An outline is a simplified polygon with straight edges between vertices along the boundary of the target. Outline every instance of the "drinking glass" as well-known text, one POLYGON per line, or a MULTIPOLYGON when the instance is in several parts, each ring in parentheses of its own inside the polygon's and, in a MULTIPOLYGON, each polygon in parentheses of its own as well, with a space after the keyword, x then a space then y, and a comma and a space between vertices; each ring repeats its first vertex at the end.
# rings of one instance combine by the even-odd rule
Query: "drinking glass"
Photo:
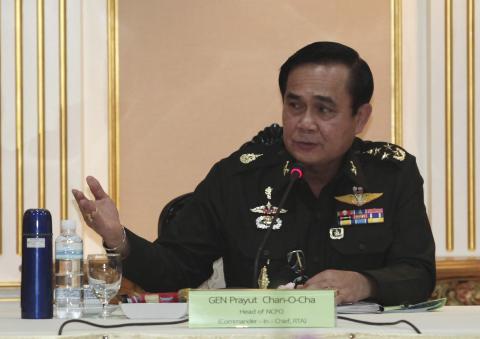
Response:
POLYGON ((108 315, 107 307, 110 301, 117 293, 120 288, 122 273, 122 264, 120 255, 116 253, 107 253, 105 254, 92 254, 87 256, 88 268, 88 277, 89 283, 96 295, 102 303, 102 317, 106 318, 108 315))

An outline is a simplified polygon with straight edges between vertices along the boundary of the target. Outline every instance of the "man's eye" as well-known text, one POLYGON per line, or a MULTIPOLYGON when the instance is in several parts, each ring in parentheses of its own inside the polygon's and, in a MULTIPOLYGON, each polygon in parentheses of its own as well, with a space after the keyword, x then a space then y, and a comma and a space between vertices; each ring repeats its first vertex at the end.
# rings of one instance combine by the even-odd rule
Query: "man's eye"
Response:
POLYGON ((300 104, 296 102, 289 102, 289 103, 288 105, 292 108, 296 109, 300 108, 300 104))
POLYGON ((329 113, 333 112, 331 108, 330 110, 330 108, 325 106, 322 106, 318 108, 318 111, 321 113, 329 113))
POLYGON ((335 115, 335 110, 327 106, 322 106, 317 109, 318 111, 318 115, 319 115, 321 119, 326 120, 333 118, 335 115))

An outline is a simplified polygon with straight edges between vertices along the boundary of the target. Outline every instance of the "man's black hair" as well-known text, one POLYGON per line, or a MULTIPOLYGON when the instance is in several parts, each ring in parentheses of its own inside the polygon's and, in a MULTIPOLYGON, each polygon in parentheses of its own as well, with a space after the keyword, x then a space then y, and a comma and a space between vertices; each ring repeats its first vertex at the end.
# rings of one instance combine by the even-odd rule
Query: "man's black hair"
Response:
POLYGON ((315 42, 302 48, 290 57, 287 60, 281 67, 279 77, 279 85, 282 97, 284 97, 289 74, 292 70, 299 66, 306 64, 331 65, 336 64, 344 64, 349 70, 349 81, 347 85, 348 90, 352 99, 352 114, 355 115, 362 104, 369 103, 373 93, 374 86, 372 73, 368 65, 359 55, 354 49, 339 43, 333 42, 324 41, 320 42, 315 42))

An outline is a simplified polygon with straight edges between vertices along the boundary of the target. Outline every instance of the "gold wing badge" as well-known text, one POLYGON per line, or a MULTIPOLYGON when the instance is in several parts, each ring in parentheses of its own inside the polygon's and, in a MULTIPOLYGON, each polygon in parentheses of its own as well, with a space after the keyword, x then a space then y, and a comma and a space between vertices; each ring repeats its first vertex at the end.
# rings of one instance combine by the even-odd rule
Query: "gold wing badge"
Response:
POLYGON ((359 206, 363 206, 363 205, 375 200, 383 195, 383 193, 364 193, 362 187, 358 187, 354 186, 353 189, 353 194, 349 194, 335 197, 336 200, 347 204, 359 206))

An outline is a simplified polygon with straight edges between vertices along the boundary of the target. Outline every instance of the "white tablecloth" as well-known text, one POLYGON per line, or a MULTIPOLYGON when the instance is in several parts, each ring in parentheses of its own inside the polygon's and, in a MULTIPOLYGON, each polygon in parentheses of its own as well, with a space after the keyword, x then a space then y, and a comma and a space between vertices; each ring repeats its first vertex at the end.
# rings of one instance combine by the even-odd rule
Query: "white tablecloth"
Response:
MULTIPOLYGON (((77 323, 69 324, 65 327, 62 337, 77 338, 102 338, 104 334, 110 338, 252 338, 354 338, 397 338, 415 336, 415 332, 407 324, 402 324, 391 326, 372 326, 354 323, 338 319, 336 328, 310 328, 306 329, 292 328, 281 328, 193 329, 188 328, 188 323, 175 325, 143 327, 127 327, 111 329, 100 329, 77 323)), ((404 319, 414 323, 422 332, 422 338, 436 338, 440 336, 452 338, 480 338, 480 306, 448 306, 434 312, 414 313, 345 315, 352 318, 376 322, 388 322, 404 319)), ((19 302, 0 302, 0 338, 26 338, 37 337, 54 338, 63 321, 59 319, 37 320, 21 319, 19 302)), ((95 319, 89 318, 85 320, 103 324, 111 324, 140 322, 141 320, 128 320, 120 314, 111 319, 95 319)))

